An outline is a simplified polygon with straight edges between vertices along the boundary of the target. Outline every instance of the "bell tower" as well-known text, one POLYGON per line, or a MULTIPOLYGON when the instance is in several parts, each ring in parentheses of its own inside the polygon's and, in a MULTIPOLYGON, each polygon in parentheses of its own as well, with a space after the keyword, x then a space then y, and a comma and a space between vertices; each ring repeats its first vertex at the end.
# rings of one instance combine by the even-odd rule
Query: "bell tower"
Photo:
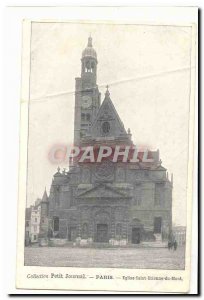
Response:
POLYGON ((93 49, 92 44, 92 39, 93 38, 89 37, 87 46, 83 52, 82 51, 81 68, 81 76, 83 83, 83 88, 85 89, 89 88, 94 87, 96 86, 97 76, 97 55, 95 50, 93 49))
POLYGON ((88 39, 88 43, 86 48, 82 51, 81 66, 81 77, 76 78, 75 87, 75 110, 74 133, 74 144, 79 145, 88 132, 95 118, 100 106, 101 99, 101 95, 98 89, 97 82, 97 65, 98 63, 97 58, 97 54, 92 45, 92 39, 91 35, 88 39))

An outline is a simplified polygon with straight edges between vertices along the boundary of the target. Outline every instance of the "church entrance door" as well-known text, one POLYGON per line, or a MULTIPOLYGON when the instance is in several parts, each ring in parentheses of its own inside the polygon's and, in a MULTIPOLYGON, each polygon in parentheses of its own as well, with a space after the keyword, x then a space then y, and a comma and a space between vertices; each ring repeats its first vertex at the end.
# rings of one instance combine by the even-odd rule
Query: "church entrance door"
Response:
POLYGON ((139 244, 140 243, 141 235, 140 228, 134 227, 132 229, 132 243, 135 244, 139 244))
POLYGON ((162 219, 161 217, 155 217, 154 220, 154 233, 159 234, 157 233, 161 233, 162 219))
POLYGON ((77 236, 77 231, 75 225, 74 227, 70 227, 68 230, 68 240, 71 241, 75 241, 75 240, 77 236))
POLYGON ((96 239, 97 242, 106 243, 108 242, 108 225, 106 224, 97 224, 97 228, 96 239))

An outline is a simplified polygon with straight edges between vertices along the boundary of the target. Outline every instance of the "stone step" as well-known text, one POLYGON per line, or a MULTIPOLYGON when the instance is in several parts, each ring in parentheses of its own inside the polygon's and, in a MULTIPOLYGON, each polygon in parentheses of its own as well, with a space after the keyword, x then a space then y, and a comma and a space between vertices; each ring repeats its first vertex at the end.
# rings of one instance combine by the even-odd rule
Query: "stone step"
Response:
POLYGON ((157 241, 153 241, 155 242, 142 242, 141 245, 142 247, 153 248, 167 248, 168 244, 167 242, 157 241))
MULTIPOLYGON (((121 244, 115 245, 113 245, 109 243, 104 243, 94 242, 90 244, 78 245, 80 244, 70 241, 65 240, 67 239, 52 239, 44 241, 42 238, 39 242, 39 245, 43 247, 49 246, 68 247, 76 247, 95 248, 141 248, 165 248, 168 246, 168 242, 156 241, 141 241, 141 243, 137 244, 127 243, 129 244, 123 245, 119 245, 121 244)), ((38 245, 38 243, 35 244, 38 245)))
POLYGON ((156 241, 161 241, 162 243, 162 238, 161 234, 154 234, 155 240, 156 241))

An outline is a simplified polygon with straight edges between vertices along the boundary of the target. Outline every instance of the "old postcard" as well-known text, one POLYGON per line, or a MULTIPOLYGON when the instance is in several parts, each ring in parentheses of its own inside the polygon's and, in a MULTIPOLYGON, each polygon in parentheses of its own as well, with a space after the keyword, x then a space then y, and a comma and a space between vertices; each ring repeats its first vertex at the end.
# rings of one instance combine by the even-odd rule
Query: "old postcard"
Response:
MULTIPOLYGON (((191 249, 191 215, 193 194, 194 128, 197 44, 197 18, 194 23, 185 18, 185 7, 180 19, 164 22, 157 18, 157 22, 132 20, 116 18, 68 20, 45 19, 23 20, 21 120, 21 148, 19 176, 18 244, 16 286, 25 289, 150 292, 189 292, 191 249)), ((192 8, 192 13, 196 16, 197 10, 192 8)), ((169 7, 169 16, 174 13, 169 7)))

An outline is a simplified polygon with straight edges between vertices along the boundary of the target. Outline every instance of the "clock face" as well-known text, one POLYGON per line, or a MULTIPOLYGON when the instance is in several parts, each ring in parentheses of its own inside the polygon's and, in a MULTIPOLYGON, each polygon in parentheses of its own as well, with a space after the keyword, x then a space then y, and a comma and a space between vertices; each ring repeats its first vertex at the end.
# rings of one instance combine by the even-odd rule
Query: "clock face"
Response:
POLYGON ((92 100, 90 96, 83 96, 82 99, 82 107, 85 108, 89 108, 91 106, 92 100))

